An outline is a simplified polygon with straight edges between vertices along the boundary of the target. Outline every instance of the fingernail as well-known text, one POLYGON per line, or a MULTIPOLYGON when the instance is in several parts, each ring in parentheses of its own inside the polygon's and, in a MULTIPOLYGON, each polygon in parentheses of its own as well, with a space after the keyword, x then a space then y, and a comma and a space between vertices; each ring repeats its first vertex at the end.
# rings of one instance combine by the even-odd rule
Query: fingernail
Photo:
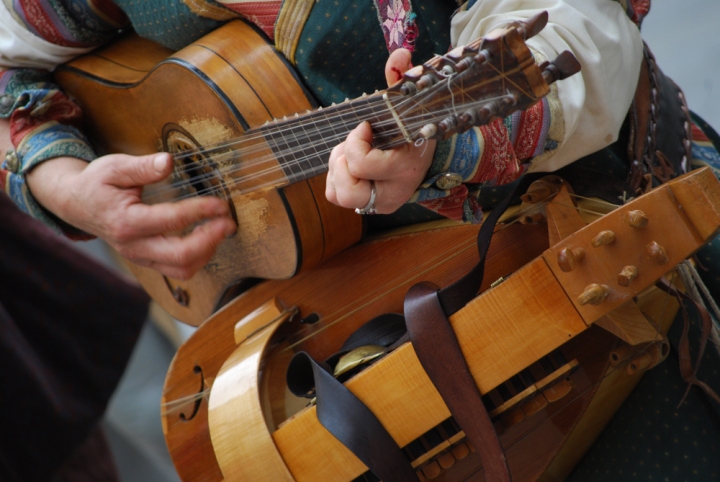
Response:
POLYGON ((159 173, 164 173, 165 169, 166 171, 167 161, 166 154, 160 154, 154 157, 153 161, 154 169, 159 173))

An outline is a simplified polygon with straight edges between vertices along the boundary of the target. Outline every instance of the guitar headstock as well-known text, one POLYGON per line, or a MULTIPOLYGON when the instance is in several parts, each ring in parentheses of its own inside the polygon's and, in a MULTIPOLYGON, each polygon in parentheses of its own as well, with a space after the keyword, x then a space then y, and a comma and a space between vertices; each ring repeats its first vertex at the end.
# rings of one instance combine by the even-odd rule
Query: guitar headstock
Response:
MULTIPOLYGON (((563 52, 555 60, 537 65, 525 41, 540 31, 547 23, 547 11, 525 21, 515 22, 467 46, 457 48, 442 57, 436 57, 421 66, 408 71, 400 82, 387 90, 386 97, 401 125, 402 136, 407 143, 423 139, 442 139, 475 126, 484 125, 499 117, 505 117, 516 111, 529 108, 549 92, 549 84, 580 71, 580 65, 571 52, 563 52)), ((376 132, 375 145, 395 145, 400 139, 396 132, 376 132)))

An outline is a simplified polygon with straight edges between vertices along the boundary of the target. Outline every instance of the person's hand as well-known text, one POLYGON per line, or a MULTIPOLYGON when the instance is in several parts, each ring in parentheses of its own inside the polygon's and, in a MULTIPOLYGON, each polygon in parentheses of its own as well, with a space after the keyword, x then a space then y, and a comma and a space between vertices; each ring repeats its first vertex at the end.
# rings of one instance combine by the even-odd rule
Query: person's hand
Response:
MULTIPOLYGON (((384 151, 372 148, 372 130, 368 123, 364 122, 351 132, 345 141, 334 148, 330 157, 328 174, 326 184, 326 197, 330 202, 346 208, 361 208, 367 205, 371 195, 371 180, 375 183, 376 194, 375 209, 376 213, 390 213, 398 209, 410 198, 424 178, 431 164, 435 148, 435 141, 428 141, 419 146, 408 144, 396 149, 384 151)), ((402 78, 402 74, 411 68, 410 52, 404 49, 398 49, 391 54, 386 65, 385 74, 389 85, 394 84, 402 78)))
POLYGON ((234 233, 237 227, 230 216, 228 202, 211 196, 202 196, 170 203, 147 205, 142 202, 142 186, 160 181, 172 172, 173 164, 168 153, 137 157, 119 154, 104 156, 90 163, 75 158, 63 157, 49 160, 34 168, 27 176, 28 186, 39 203, 69 224, 104 240, 126 258, 139 265, 155 269, 172 278, 187 279, 207 263, 222 240, 234 233), (183 236, 171 234, 178 232, 198 222, 190 233, 183 236))

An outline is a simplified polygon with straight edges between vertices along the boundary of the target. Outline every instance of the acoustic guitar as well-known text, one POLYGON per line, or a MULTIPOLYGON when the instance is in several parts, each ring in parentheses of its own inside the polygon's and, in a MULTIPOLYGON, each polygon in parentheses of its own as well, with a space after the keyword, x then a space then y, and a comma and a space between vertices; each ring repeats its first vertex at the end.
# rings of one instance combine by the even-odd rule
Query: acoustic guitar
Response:
POLYGON ((56 69, 56 80, 83 107, 87 130, 102 153, 121 152, 138 155, 164 150, 174 153, 175 171, 168 181, 143 192, 145 201, 151 203, 202 195, 216 195, 227 199, 239 228, 235 237, 222 243, 212 261, 189 281, 171 280, 152 270, 130 266, 149 294, 174 317, 196 326, 249 285, 252 278, 284 279, 315 265, 361 239, 363 221, 352 212, 329 204, 324 198, 324 177, 330 152, 360 121, 371 121, 375 146, 383 149, 445 136, 530 106, 549 92, 549 84, 580 69, 571 53, 561 54, 555 62, 537 66, 523 40, 541 30, 547 21, 547 13, 530 20, 507 27, 501 35, 456 50, 406 74, 404 81, 389 90, 311 112, 312 101, 289 67, 256 31, 240 21, 232 22, 176 53, 133 35, 56 69))
MULTIPOLYGON (((498 431, 515 481, 563 480, 638 381, 642 372, 662 360, 669 349, 662 335, 674 315, 661 310, 673 302, 658 302, 659 291, 647 289, 703 244, 720 228, 720 182, 705 168, 668 183, 587 225, 567 192, 561 191, 543 210, 521 216, 528 220, 547 219, 536 224, 509 224, 496 231, 489 249, 481 294, 449 318, 467 363, 498 431)), ((383 313, 402 312, 403 299, 409 287, 422 280, 446 287, 477 262, 477 226, 458 226, 393 236, 356 245, 320 266, 287 280, 269 281, 251 288, 215 314, 180 348, 168 372, 163 397, 163 427, 170 452, 182 480, 219 481, 223 480, 376 481, 365 465, 318 423, 314 406, 289 393, 284 377, 292 354, 302 349, 321 361, 338 351, 346 338, 367 321, 383 313)), ((407 455, 422 480, 484 480, 480 461, 419 364, 411 343, 405 343, 344 383, 371 410, 407 455)), ((549 189, 547 184, 525 196, 531 200, 549 189)))

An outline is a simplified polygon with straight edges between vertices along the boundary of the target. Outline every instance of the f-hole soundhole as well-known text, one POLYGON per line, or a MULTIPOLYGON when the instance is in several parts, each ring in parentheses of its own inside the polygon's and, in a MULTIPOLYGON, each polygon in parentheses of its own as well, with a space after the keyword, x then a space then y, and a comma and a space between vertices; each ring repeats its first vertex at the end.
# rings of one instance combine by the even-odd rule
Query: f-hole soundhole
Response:
POLYGON ((195 399, 192 413, 188 416, 185 415, 185 413, 180 413, 179 418, 184 422, 190 421, 195 417, 198 412, 204 395, 204 391, 205 385, 204 375, 200 366, 196 365, 193 369, 193 373, 200 375, 200 387, 195 399))

